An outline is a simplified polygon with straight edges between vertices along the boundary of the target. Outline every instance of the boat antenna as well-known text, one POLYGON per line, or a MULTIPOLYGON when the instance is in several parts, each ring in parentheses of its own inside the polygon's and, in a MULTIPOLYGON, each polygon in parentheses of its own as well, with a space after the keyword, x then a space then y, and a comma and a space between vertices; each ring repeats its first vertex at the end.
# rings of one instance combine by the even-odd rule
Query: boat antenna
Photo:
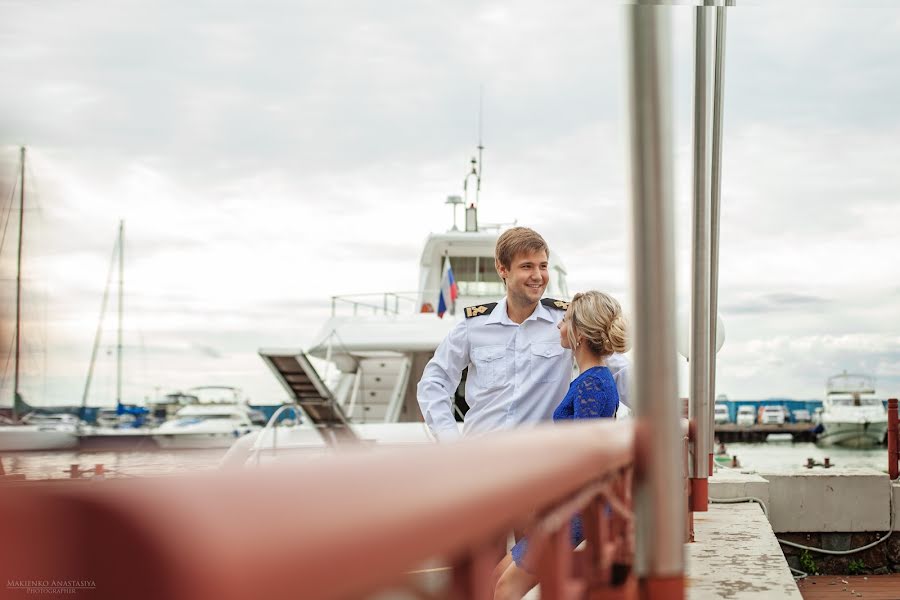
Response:
POLYGON ((14 422, 18 420, 17 408, 20 401, 19 391, 20 367, 21 327, 21 320, 22 260, 25 188, 25 162, 26 150, 23 145, 20 149, 20 196, 18 238, 16 279, 16 313, 15 336, 15 353, 14 390, 12 416, 14 422))
POLYGON ((471 162, 471 169, 465 177, 463 186, 465 202, 465 214, 466 218, 465 231, 478 231, 477 211, 479 206, 481 183, 481 179, 483 167, 483 151, 484 149, 482 137, 483 105, 483 84, 480 89, 479 106, 478 129, 478 157, 472 157, 471 162), (468 199, 468 182, 471 177, 475 178, 476 186, 474 203, 470 203, 468 199))
POLYGON ((482 155, 484 147, 483 144, 483 97, 484 87, 482 83, 480 87, 479 100, 478 136, 478 170, 476 182, 476 205, 477 207, 480 199, 481 178, 483 171, 483 159, 482 155))

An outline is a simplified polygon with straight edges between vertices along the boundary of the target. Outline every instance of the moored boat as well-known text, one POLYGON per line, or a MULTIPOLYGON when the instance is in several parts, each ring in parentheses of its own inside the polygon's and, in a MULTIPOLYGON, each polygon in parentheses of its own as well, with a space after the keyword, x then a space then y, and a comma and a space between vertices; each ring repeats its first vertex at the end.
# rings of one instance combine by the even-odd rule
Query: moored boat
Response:
POLYGON ((197 404, 185 406, 177 412, 175 418, 162 424, 153 431, 153 439, 162 449, 187 449, 228 448, 241 436, 259 430, 260 426, 251 420, 251 409, 244 404, 230 403, 216 403, 214 404, 197 404))
POLYGON ((829 378, 826 384, 826 394, 821 415, 822 432, 817 441, 823 445, 836 445, 854 448, 869 448, 883 443, 887 430, 887 413, 881 401, 875 397, 875 378, 867 375, 850 374, 846 372, 829 378))
POLYGON ((45 414, 30 413, 14 424, 0 425, 0 451, 33 451, 70 449, 78 446, 78 430, 79 422, 78 418, 70 414, 45 414))

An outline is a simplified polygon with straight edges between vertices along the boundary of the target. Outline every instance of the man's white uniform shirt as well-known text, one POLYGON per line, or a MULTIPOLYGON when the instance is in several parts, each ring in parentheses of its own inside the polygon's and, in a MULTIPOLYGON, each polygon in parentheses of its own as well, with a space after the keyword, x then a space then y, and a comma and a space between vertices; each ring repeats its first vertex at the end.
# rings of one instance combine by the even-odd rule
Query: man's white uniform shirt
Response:
POLYGON ((572 352, 561 347, 557 325, 564 315, 564 311, 549 308, 539 303, 533 313, 520 325, 508 318, 505 298, 494 307, 491 313, 461 320, 441 343, 425 368, 417 389, 419 404, 427 424, 440 440, 451 440, 459 436, 453 413, 453 398, 464 368, 468 367, 465 396, 469 409, 465 416, 463 430, 465 435, 477 434, 540 422, 551 418, 554 409, 566 394, 572 375, 572 352))
MULTIPOLYGON (((558 326, 564 315, 564 311, 549 308, 540 303, 532 314, 519 325, 508 317, 505 298, 496 305, 491 313, 461 320, 442 342, 425 368, 417 389, 418 402, 426 422, 439 440, 447 441, 458 438, 459 434, 453 412, 453 399, 464 368, 469 367, 464 395, 469 408, 464 420, 463 435, 471 435, 533 424, 552 419, 553 411, 566 394, 573 375, 573 359, 571 351, 561 347, 558 326)), ((616 358, 610 366, 614 376, 627 364, 627 359, 614 354, 616 358)))

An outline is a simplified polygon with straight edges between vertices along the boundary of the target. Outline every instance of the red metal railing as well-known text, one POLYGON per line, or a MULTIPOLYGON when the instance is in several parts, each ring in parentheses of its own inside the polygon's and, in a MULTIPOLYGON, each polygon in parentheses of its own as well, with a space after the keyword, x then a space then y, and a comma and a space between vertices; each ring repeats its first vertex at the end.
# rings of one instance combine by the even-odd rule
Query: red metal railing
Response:
POLYGON ((4 519, 0 571, 7 580, 61 579, 94 581, 93 598, 358 598, 398 583, 413 589, 423 584, 407 574, 431 557, 453 567, 446 587, 429 591, 432 597, 491 599, 491 572, 502 554, 511 529, 527 527, 530 557, 541 583, 542 598, 637 597, 639 586, 631 567, 635 550, 631 490, 636 443, 634 426, 623 422, 580 422, 517 432, 453 444, 410 449, 358 448, 319 459, 262 470, 154 479, 107 480, 87 485, 6 486, 0 495, 0 512, 4 519), (568 539, 570 516, 580 511, 585 522, 586 549, 573 553, 568 539))
POLYGON ((888 427, 887 436, 888 458, 888 472, 891 480, 897 479, 900 474, 900 468, 898 452, 900 448, 900 425, 898 425, 898 399, 888 399, 888 427))

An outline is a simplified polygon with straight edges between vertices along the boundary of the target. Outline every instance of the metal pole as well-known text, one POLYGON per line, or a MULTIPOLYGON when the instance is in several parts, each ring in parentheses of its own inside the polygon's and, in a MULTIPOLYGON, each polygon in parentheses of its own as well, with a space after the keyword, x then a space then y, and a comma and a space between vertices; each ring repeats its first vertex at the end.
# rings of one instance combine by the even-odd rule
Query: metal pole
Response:
POLYGON ((898 469, 898 445, 900 434, 898 431, 898 400, 895 398, 888 400, 888 431, 887 435, 888 461, 888 473, 891 480, 897 479, 900 474, 900 469, 898 469))
POLYGON ((682 435, 678 402, 674 306, 674 248, 672 182, 673 153, 670 110, 670 8, 635 5, 627 8, 631 142, 632 198, 632 270, 634 306, 634 392, 639 431, 637 445, 639 476, 635 479, 636 543, 635 568, 640 579, 642 597, 684 598, 684 501, 681 474, 682 435))
POLYGON ((12 413, 12 418, 14 422, 18 419, 17 407, 19 403, 20 365, 21 331, 21 295, 22 283, 21 272, 23 243, 25 186, 25 146, 20 148, 20 199, 18 233, 17 264, 16 277, 16 314, 15 337, 15 353, 14 390, 12 413))
POLYGON ((692 303, 690 357, 690 418, 694 421, 696 434, 693 443, 691 486, 691 511, 706 511, 708 502, 708 478, 712 468, 712 424, 709 391, 710 367, 710 233, 711 135, 710 117, 711 113, 711 29, 713 13, 710 8, 700 6, 695 9, 695 35, 694 118, 692 272, 692 303))
POLYGON ((116 396, 117 406, 121 404, 122 390, 122 336, 123 314, 124 261, 124 221, 120 220, 118 242, 118 252, 119 272, 118 291, 117 354, 117 380, 116 396))
MULTIPOLYGON (((714 408, 716 393, 717 361, 716 357, 717 337, 718 272, 721 193, 723 110, 724 72, 726 21, 726 7, 720 6, 715 9, 716 14, 713 101, 712 143, 712 154, 710 232, 710 298, 709 375, 710 423, 714 423, 714 408)), ((714 447, 714 427, 710 427, 709 449, 714 447)))

